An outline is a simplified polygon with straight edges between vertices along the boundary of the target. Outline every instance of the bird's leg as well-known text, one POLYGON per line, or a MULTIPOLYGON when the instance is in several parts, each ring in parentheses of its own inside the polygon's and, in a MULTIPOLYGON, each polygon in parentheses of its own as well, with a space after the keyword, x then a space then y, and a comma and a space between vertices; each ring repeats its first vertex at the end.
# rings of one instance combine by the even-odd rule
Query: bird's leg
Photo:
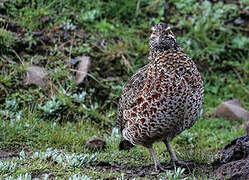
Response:
POLYGON ((162 142, 164 142, 167 148, 171 158, 171 160, 175 168, 177 165, 185 165, 187 164, 183 161, 179 161, 175 154, 175 153, 170 144, 169 140, 165 140, 162 142))
POLYGON ((153 146, 149 147, 148 148, 148 149, 150 153, 151 157, 152 157, 154 162, 155 168, 156 173, 159 173, 161 171, 166 171, 163 167, 159 162, 157 156, 156 156, 152 147, 153 146))
POLYGON ((171 159, 173 163, 174 164, 177 160, 178 162, 178 160, 173 149, 172 148, 168 140, 166 140, 162 142, 166 143, 165 144, 170 155, 171 159))

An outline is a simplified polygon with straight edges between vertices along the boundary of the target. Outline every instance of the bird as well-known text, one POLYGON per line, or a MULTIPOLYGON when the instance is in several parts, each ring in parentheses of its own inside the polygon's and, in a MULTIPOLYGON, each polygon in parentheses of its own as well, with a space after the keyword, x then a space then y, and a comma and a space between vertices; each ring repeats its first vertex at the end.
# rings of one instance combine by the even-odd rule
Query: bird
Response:
POLYGON ((163 141, 170 155, 171 160, 174 165, 181 165, 185 163, 179 160, 170 144, 171 140, 185 130, 191 128, 199 118, 202 107, 204 95, 204 87, 202 77, 193 60, 185 54, 183 49, 177 41, 170 27, 165 22, 161 22, 151 27, 151 34, 149 38, 149 50, 148 63, 137 71, 127 82, 124 87, 118 104, 117 119, 117 126, 121 133, 121 138, 119 146, 119 150, 128 150, 134 146, 139 145, 147 148, 154 162, 154 167, 156 172, 165 171, 164 167, 160 163, 152 147, 155 142, 163 141))

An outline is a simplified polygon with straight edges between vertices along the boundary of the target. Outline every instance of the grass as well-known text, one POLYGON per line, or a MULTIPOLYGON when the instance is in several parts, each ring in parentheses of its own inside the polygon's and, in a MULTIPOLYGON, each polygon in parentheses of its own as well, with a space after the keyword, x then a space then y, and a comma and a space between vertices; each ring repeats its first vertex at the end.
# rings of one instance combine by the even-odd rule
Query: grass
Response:
MULTIPOLYGON (((127 171, 136 172, 134 176, 144 169, 150 171, 147 166, 153 166, 148 151, 142 147, 136 147, 129 151, 118 151, 119 136, 114 129, 115 125, 118 99, 122 92, 122 87, 129 77, 147 62, 149 48, 148 41, 151 26, 158 22, 167 20, 185 51, 196 63, 203 76, 205 84, 205 98, 202 118, 189 130, 184 132, 173 140, 172 144, 179 158, 185 160, 192 160, 201 165, 189 174, 187 170, 177 169, 159 174, 156 178, 183 179, 205 179, 212 168, 202 167, 203 164, 210 164, 214 159, 216 154, 226 143, 244 133, 240 122, 230 122, 224 119, 218 119, 214 116, 215 108, 223 101, 235 98, 239 99, 244 108, 249 110, 249 54, 248 49, 249 45, 247 17, 244 11, 249 9, 249 2, 244 0, 239 4, 207 1, 199 2, 195 0, 185 1, 181 0, 159 1, 140 0, 136 1, 128 0, 123 0, 118 3, 114 1, 60 1, 56 0, 40 1, 17 0, 15 2, 4 0, 0 5, 0 150, 17 153, 17 157, 12 159, 0 160, 0 179, 10 178, 30 179, 36 177, 42 178, 75 179, 91 178, 96 179, 123 179, 132 177, 127 171), (91 56, 91 64, 88 75, 82 84, 75 84, 75 71, 78 64, 71 63, 79 56, 91 56), (40 66, 47 72, 47 84, 43 86, 24 83, 27 78, 27 71, 30 65, 40 66), (94 137, 103 137, 107 143, 107 148, 103 150, 93 150, 85 147, 85 142, 94 137), (70 164, 75 156, 78 166, 70 164), (88 157, 82 160, 76 158, 80 155, 88 157), (99 165, 104 162, 110 164, 103 167, 99 165)), ((161 162, 169 163, 169 155, 162 143, 155 143, 154 148, 161 162)), ((148 180, 156 176, 145 175, 148 180)))
MULTIPOLYGON (((97 178, 120 177, 119 173, 109 173, 96 170, 87 163, 86 166, 82 164, 73 168, 70 166, 65 167, 59 163, 53 165, 55 160, 50 160, 50 155, 46 158, 33 158, 34 154, 39 153, 49 154, 50 148, 55 151, 58 150, 62 153, 66 153, 70 156, 72 153, 88 155, 89 157, 93 155, 96 159, 91 164, 96 164, 99 162, 108 162, 111 164, 121 164, 125 163, 127 167, 135 167, 149 165, 153 166, 148 151, 142 147, 136 147, 129 151, 118 151, 119 138, 119 134, 100 131, 97 125, 92 124, 88 122, 66 123, 61 125, 52 121, 44 121, 33 118, 25 118, 18 121, 2 121, 1 132, 3 132, 4 142, 1 142, 2 149, 12 152, 22 149, 28 154, 25 159, 8 160, 3 162, 16 163, 14 170, 10 168, 2 172, 2 177, 6 177, 10 175, 15 176, 19 174, 30 173, 32 177, 45 174, 49 174, 53 177, 65 178, 81 172, 88 176, 97 178), (104 138, 107 143, 106 150, 93 150, 83 147, 86 141, 96 136, 104 138)), ((218 150, 235 137, 242 135, 244 133, 241 128, 238 132, 236 124, 232 124, 228 121, 217 119, 208 120, 200 119, 190 130, 183 132, 180 136, 176 137, 172 143, 179 158, 185 160, 192 160, 199 164, 210 163, 213 161, 218 150)), ((167 163, 170 159, 163 143, 155 143, 154 148, 156 153, 161 162, 167 163)), ((167 177, 164 173, 160 176, 167 177)))

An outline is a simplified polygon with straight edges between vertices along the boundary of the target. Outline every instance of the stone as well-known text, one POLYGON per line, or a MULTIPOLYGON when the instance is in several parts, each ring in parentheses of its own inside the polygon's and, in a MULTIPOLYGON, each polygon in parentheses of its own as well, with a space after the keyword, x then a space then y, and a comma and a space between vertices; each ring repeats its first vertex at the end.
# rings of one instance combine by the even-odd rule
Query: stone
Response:
POLYGON ((217 160, 213 163, 214 166, 218 165, 218 167, 211 174, 210 178, 221 179, 221 180, 226 179, 235 179, 242 180, 249 179, 249 137, 248 135, 244 135, 236 138, 230 142, 219 152, 217 156, 217 160))
POLYGON ((101 149, 105 149, 106 147, 106 143, 104 139, 98 138, 94 138, 90 140, 88 140, 85 144, 85 146, 91 149, 96 149, 100 150, 101 149))
POLYGON ((245 159, 229 162, 231 163, 224 164, 218 168, 218 169, 213 172, 210 178, 213 178, 223 180, 228 179, 233 180, 244 180, 249 179, 249 158, 245 159))
POLYGON ((249 112, 244 109, 241 105, 237 99, 233 99, 233 100, 226 101, 220 104, 217 108, 215 114, 218 117, 227 119, 231 121, 238 120, 249 120, 249 112))
POLYGON ((40 86, 45 86, 49 82, 47 77, 48 73, 43 67, 36 66, 32 65, 29 65, 26 69, 26 75, 24 80, 24 84, 27 85, 34 84, 40 86))
POLYGON ((81 84, 87 75, 88 74, 88 70, 90 66, 91 60, 90 62, 90 57, 86 56, 81 56, 83 57, 79 57, 75 58, 78 59, 80 61, 77 67, 76 78, 75 77, 76 84, 81 84))
POLYGON ((0 150, 0 160, 6 160, 10 159, 14 157, 18 157, 20 156, 16 153, 12 152, 8 152, 0 150))
POLYGON ((217 160, 219 164, 223 164, 238 160, 245 159, 245 158, 249 158, 249 137, 248 135, 244 135, 236 138, 230 142, 219 152, 217 156, 217 160))

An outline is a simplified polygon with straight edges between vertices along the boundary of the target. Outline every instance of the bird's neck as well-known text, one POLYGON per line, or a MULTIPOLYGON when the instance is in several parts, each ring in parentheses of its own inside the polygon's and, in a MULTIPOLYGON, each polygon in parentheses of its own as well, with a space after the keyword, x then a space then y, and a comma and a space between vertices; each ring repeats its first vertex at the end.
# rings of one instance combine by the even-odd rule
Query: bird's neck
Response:
POLYGON ((182 51, 183 53, 183 50, 179 45, 173 48, 167 49, 159 49, 152 51, 150 49, 148 60, 149 58, 149 62, 152 62, 159 56, 166 53, 166 54, 171 52, 175 52, 182 51))

